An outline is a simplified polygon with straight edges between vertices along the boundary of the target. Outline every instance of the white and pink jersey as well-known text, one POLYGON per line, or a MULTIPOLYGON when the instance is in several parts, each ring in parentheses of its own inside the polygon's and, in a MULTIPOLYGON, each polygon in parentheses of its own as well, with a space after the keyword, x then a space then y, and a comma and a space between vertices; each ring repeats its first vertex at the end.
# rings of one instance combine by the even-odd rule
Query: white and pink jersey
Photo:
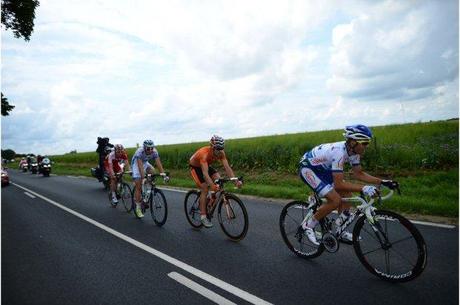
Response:
POLYGON ((313 148, 313 149, 308 152, 304 154, 301 160, 301 166, 311 167, 314 170, 322 172, 326 171, 329 172, 342 172, 344 168, 344 163, 347 162, 352 166, 360 165, 360 154, 350 155, 348 153, 345 144, 345 140, 340 142, 322 144, 313 148))

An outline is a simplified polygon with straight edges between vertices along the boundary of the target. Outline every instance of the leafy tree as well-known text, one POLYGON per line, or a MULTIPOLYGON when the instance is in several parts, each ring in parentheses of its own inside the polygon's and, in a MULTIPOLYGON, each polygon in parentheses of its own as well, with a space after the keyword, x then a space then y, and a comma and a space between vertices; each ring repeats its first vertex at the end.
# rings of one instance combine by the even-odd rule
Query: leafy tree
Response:
POLYGON ((7 150, 1 150, 1 155, 3 159, 10 160, 14 158, 16 154, 13 150, 9 149, 5 149, 7 150))
POLYGON ((10 111, 15 107, 14 105, 10 105, 8 102, 7 98, 3 96, 3 93, 1 93, 1 112, 2 116, 8 116, 10 111))
POLYGON ((35 10, 38 5, 39 7, 39 0, 2 0, 1 3, 2 14, 1 15, 1 22, 7 30, 12 29, 15 37, 18 38, 23 37, 25 41, 29 41, 34 28, 35 10))

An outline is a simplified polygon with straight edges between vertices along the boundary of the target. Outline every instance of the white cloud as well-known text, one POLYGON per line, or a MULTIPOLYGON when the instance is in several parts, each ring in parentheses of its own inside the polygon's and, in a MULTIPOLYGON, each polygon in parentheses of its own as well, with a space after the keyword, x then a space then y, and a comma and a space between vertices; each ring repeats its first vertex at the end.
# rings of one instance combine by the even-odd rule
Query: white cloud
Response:
POLYGON ((378 3, 364 16, 359 16, 353 19, 350 23, 338 25, 333 32, 333 41, 331 63, 333 74, 328 81, 328 87, 335 92, 346 97, 372 100, 379 99, 417 99, 431 95, 433 86, 447 82, 458 77, 458 3, 454 1, 444 2, 414 2, 386 1, 382 4, 378 3))
POLYGON ((2 91, 16 107, 11 116, 2 119, 2 144, 20 151, 27 151, 33 142, 34 149, 49 153, 63 153, 75 149, 79 151, 94 150, 96 136, 107 136, 128 146, 133 146, 146 138, 153 138, 158 144, 205 140, 215 131, 226 137, 238 137, 334 128, 357 121, 372 124, 398 121, 454 117, 458 110, 458 18, 455 0, 442 5, 435 1, 413 2, 391 1, 377 2, 351 1, 345 6, 339 1, 199 1, 117 1, 113 0, 85 1, 42 0, 38 9, 35 30, 29 43, 13 38, 10 32, 2 32, 2 91), (406 109, 405 119, 401 116, 400 101, 412 104, 413 112, 406 109))

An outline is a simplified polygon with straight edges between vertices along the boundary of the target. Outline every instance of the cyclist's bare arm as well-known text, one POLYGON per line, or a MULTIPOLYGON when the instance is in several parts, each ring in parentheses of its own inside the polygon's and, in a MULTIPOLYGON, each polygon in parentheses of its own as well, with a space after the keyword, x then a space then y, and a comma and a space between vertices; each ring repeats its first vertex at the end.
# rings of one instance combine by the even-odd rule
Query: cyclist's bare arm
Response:
POLYGON ((338 191, 339 192, 359 192, 362 190, 363 186, 358 184, 348 182, 344 180, 344 176, 343 172, 334 172, 332 173, 334 185, 334 189, 338 191))
POLYGON ((211 178, 208 173, 209 168, 207 162, 201 162, 200 164, 203 174, 203 176, 207 184, 208 184, 211 188, 214 184, 211 178))
POLYGON ((136 162, 139 169, 140 176, 141 178, 145 177, 144 169, 142 161, 143 160, 137 159, 136 162))
POLYGON ((155 159, 155 161, 156 165, 160 172, 160 173, 164 173, 165 172, 160 159, 159 157, 155 159))
POLYGON ((352 170, 353 170, 353 174, 354 178, 358 179, 358 180, 372 184, 376 184, 377 185, 381 184, 381 179, 368 174, 362 170, 362 168, 359 164, 358 166, 354 166, 352 170))
POLYGON ((226 173, 228 177, 235 177, 235 176, 232 169, 231 168, 229 164, 227 159, 223 159, 222 162, 223 165, 226 173))
POLYGON ((108 160, 109 173, 112 179, 115 176, 110 173, 114 173, 113 164, 111 160, 109 158, 108 160))
POLYGON ((131 166, 129 160, 130 159, 126 159, 125 162, 125 166, 123 167, 127 169, 125 171, 131 172, 131 166))

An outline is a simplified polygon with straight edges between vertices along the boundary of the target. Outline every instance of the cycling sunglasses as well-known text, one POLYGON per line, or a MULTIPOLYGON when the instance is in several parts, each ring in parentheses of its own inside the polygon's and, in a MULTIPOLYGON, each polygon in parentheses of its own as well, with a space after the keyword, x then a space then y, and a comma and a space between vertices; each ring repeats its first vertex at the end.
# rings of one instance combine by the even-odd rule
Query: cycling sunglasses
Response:
POLYGON ((364 146, 368 146, 370 143, 370 141, 355 141, 358 143, 364 146))
POLYGON ((154 149, 154 147, 146 147, 145 150, 148 151, 153 151, 154 149))

